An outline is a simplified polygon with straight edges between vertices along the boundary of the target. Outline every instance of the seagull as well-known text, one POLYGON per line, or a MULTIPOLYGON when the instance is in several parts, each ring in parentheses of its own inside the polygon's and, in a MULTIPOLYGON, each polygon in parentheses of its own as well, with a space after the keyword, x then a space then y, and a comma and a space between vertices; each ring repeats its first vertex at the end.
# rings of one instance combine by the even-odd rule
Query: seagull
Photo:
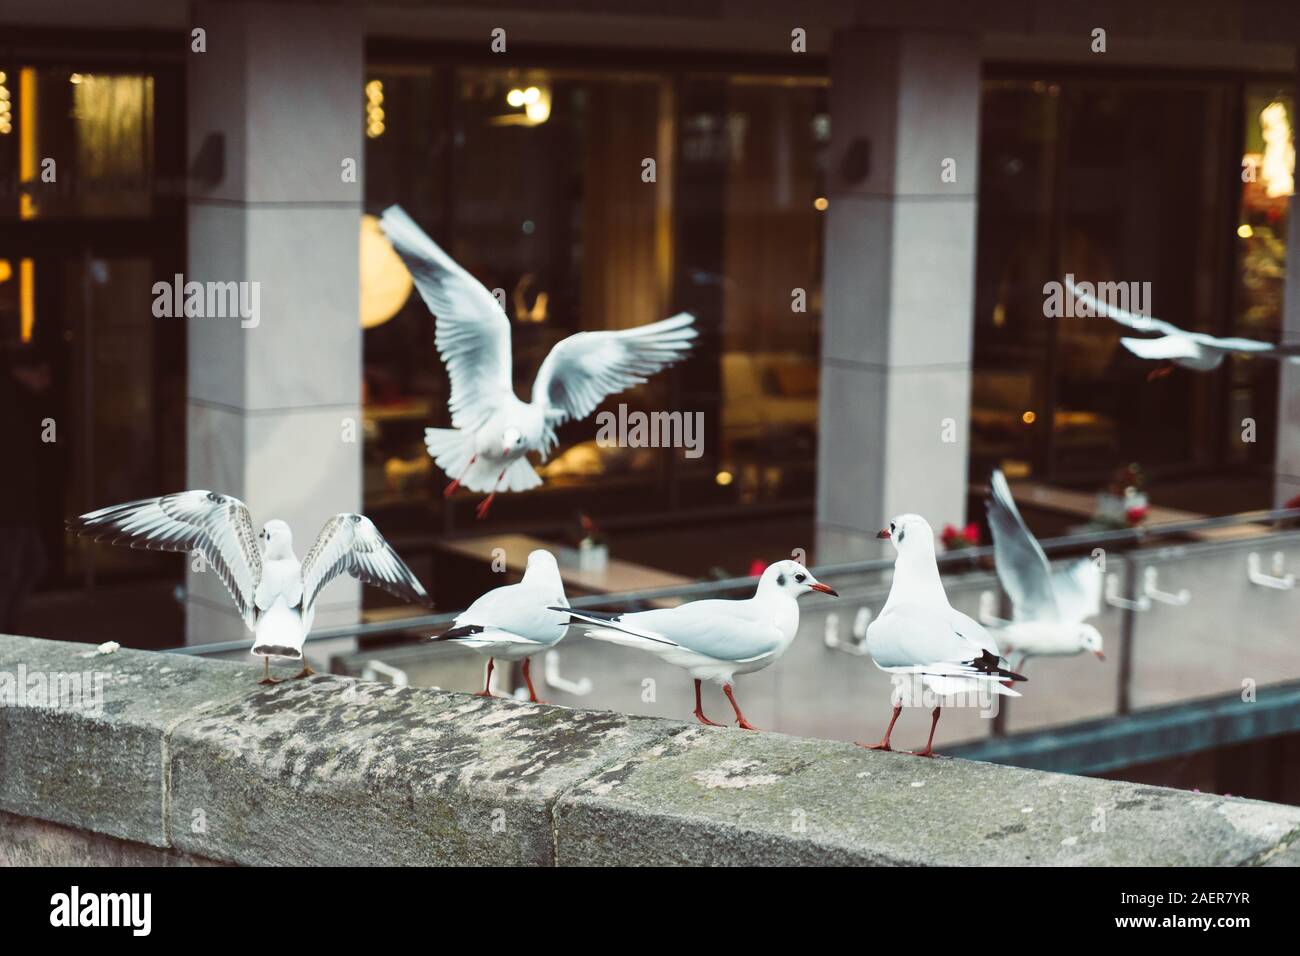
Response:
POLYGON ((693 314, 681 313, 655 323, 622 330, 579 332, 555 344, 539 369, 528 403, 518 399, 513 385, 510 323, 497 298, 433 242, 399 206, 391 206, 382 213, 380 225, 413 276, 416 286, 436 320, 436 346, 449 372, 452 428, 426 428, 425 438, 428 453, 451 480, 443 492, 448 498, 459 486, 488 495, 477 507, 478 518, 485 517, 498 491, 525 491, 543 483, 526 456, 535 451, 545 460, 558 441, 555 430, 563 423, 585 419, 608 396, 636 386, 687 355, 697 334, 693 314))
MULTIPOLYGON (((270 658, 303 660, 302 648, 313 623, 316 599, 327 584, 343 572, 411 602, 431 605, 425 589, 368 518, 360 514, 339 513, 327 521, 304 560, 296 558, 289 524, 273 518, 255 535, 248 507, 238 498, 205 490, 192 490, 103 508, 69 520, 68 528, 85 536, 135 548, 200 554, 223 581, 247 627, 256 635, 250 652, 264 659, 264 684, 280 683, 269 676, 270 658)), ((298 679, 314 674, 305 661, 298 679)))
MULTIPOLYGON (((882 611, 867 628, 866 646, 878 669, 894 675, 913 675, 939 698, 972 691, 1014 696, 1021 695, 1000 682, 1026 680, 1020 675, 1005 669, 996 642, 980 624, 949 605, 938 571, 933 531, 924 518, 912 513, 896 517, 876 537, 890 540, 898 554, 889 595, 882 611)), ((891 720, 881 742, 864 748, 889 751, 892 729, 901 712, 904 684, 896 679, 891 720)), ((914 753, 918 756, 933 757, 932 741, 942 707, 934 707, 930 732, 925 749, 914 753)))
POLYGON ((1083 621, 1100 613, 1102 575, 1097 565, 1088 557, 1079 560, 1054 573, 1042 549, 1028 529, 1018 511, 1002 471, 994 470, 991 480, 991 495, 985 504, 993 536, 997 574, 1013 605, 1013 621, 997 631, 1008 654, 1019 654, 1016 670, 1020 670, 1028 656, 1072 656, 1087 650, 1104 661, 1101 632, 1083 621))
POLYGON ((532 703, 541 703, 531 682, 530 665, 532 656, 551 648, 563 638, 569 625, 568 604, 556 559, 550 551, 539 549, 529 553, 523 578, 519 583, 496 588, 482 595, 454 620, 452 628, 429 640, 453 642, 473 649, 488 656, 484 690, 475 696, 491 697, 490 684, 495 658, 512 661, 523 660, 523 673, 532 703))
POLYGON ((721 685, 734 710, 739 728, 753 730, 737 704, 732 688, 735 675, 757 671, 771 665, 786 651, 798 631, 799 611, 796 597, 812 591, 838 596, 832 588, 817 581, 804 566, 790 559, 769 565, 760 577, 755 596, 744 600, 700 600, 675 607, 623 613, 572 611, 572 623, 584 629, 591 638, 647 650, 669 663, 687 670, 694 680, 696 705, 694 715, 702 724, 720 726, 703 715, 701 701, 701 680, 712 680, 721 685))
POLYGON ((1124 326, 1141 331, 1162 333, 1158 338, 1121 338, 1121 343, 1132 353, 1143 359, 1172 361, 1175 365, 1197 371, 1207 371, 1219 368, 1227 354, 1238 353, 1291 362, 1300 362, 1300 345, 1283 345, 1237 337, 1218 337, 1205 333, 1185 330, 1165 321, 1142 315, 1099 301, 1095 296, 1079 290, 1070 276, 1065 281, 1067 292, 1096 314, 1107 317, 1124 326))

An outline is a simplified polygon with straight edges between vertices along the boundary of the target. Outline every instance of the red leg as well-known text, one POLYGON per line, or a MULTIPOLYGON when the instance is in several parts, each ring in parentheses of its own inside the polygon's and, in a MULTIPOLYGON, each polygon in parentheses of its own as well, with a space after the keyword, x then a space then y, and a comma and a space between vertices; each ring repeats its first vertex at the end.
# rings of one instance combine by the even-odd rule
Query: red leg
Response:
POLYGON ((476 461, 478 455, 474 455, 470 460, 460 476, 456 478, 444 488, 444 498, 450 498, 458 488, 462 480, 476 461))
POLYGON ((538 697, 531 681, 530 670, 531 658, 525 658, 522 667, 523 674, 530 694, 530 701, 534 703, 547 703, 538 697))
POLYGON ((732 692, 732 688, 730 684, 724 684, 724 692, 733 706, 737 719, 737 724, 740 728, 748 730, 757 730, 758 728, 754 727, 748 723, 738 705, 732 692))
POLYGON ((490 657, 488 661, 485 680, 484 690, 474 695, 477 696, 490 698, 494 696, 491 692, 490 687, 494 664, 494 659, 490 657))
POLYGON ((476 511, 477 516, 480 520, 486 517, 497 492, 496 488, 504 477, 506 469, 503 469, 496 482, 491 493, 477 506, 476 511))
POLYGON ((696 703, 694 714, 699 722, 712 726, 723 726, 716 722, 712 721, 706 717, 702 711, 701 694, 701 680, 695 678, 694 683, 696 703))
POLYGON ((890 738, 895 724, 901 713, 902 708, 901 704, 894 706, 891 719, 888 725, 885 735, 880 743, 873 745, 863 744, 859 742, 854 742, 859 746, 868 749, 876 750, 891 751, 890 738))
POLYGON ((935 756, 932 750, 932 743, 935 730, 940 716, 941 708, 937 707, 933 710, 932 723, 929 736, 924 750, 913 752, 914 755, 924 757, 931 757, 935 756))

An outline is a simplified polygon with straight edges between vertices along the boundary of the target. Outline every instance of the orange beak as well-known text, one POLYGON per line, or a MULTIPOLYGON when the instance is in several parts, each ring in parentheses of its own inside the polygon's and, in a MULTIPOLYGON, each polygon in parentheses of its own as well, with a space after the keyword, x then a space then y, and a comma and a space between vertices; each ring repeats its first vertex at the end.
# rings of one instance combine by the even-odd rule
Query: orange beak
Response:
POLYGON ((821 583, 816 583, 808 585, 812 590, 838 597, 838 593, 830 587, 821 583))
POLYGON ((891 535, 888 529, 881 529, 876 536, 877 539, 890 539, 891 535))

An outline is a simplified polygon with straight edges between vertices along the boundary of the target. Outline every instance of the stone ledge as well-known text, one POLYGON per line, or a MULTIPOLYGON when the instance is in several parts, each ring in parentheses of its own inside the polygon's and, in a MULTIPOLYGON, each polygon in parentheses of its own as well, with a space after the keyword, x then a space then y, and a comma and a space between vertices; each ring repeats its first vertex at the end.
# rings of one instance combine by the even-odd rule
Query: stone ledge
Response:
MULTIPOLYGON (((1300 808, 957 760, 929 760, 861 750, 848 744, 468 696, 325 676, 261 688, 255 665, 126 650, 98 657, 91 646, 0 635, 0 696, 5 674, 103 673, 103 707, 93 714, 33 701, 24 706, 0 706, 0 811, 175 852, 177 859, 255 864, 709 864, 1296 865, 1300 808)), ((147 858, 118 847, 116 859, 147 858)))

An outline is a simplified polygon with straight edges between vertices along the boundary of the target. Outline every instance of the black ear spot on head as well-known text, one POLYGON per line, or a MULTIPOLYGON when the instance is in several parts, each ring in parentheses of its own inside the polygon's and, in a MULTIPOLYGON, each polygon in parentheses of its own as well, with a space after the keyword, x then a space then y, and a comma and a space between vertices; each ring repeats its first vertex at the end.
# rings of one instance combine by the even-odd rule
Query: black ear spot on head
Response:
POLYGON ((786 578, 783 573, 778 575, 777 582, 779 586, 784 586, 786 582, 786 578))
POLYGON ((897 534, 897 543, 902 543, 904 539, 905 533, 904 528, 899 528, 897 534))

